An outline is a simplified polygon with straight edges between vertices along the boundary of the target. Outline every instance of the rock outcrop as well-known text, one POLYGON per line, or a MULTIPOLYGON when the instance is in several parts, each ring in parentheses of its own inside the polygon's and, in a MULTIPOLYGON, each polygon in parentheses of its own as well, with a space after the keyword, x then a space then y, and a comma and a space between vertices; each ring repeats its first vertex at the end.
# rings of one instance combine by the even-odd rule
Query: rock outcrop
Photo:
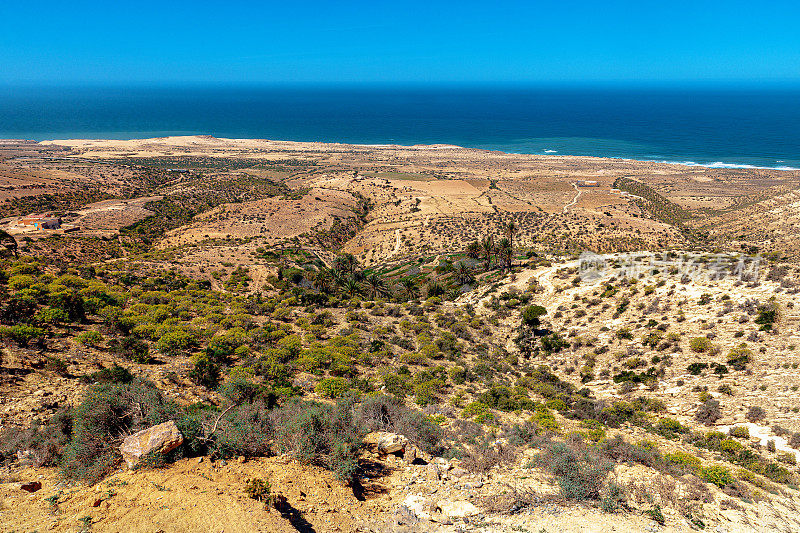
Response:
POLYGON ((158 452, 164 454, 175 449, 183 443, 183 438, 174 421, 170 421, 154 426, 138 432, 125 438, 119 449, 129 468, 133 468, 138 464, 142 457, 154 452, 158 452))

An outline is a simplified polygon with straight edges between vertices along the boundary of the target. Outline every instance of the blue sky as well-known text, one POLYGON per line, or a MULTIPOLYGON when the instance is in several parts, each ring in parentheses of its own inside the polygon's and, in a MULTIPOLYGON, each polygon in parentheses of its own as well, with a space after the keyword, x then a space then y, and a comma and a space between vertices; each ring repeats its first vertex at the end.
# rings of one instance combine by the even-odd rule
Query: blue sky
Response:
POLYGON ((250 2, 239 0, 211 2, 197 1, 22 1, 0 0, 0 84, 166 83, 451 83, 696 82, 800 82, 800 2, 704 1, 601 1, 561 0, 517 2, 347 1, 250 2))

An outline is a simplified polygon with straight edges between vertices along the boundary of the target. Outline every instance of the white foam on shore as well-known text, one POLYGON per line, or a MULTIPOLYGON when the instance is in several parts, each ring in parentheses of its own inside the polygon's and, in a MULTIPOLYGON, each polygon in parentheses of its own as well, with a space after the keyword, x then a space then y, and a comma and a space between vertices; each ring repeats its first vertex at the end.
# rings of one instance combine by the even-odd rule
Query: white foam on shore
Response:
POLYGON ((800 168, 782 165, 776 166, 760 166, 748 164, 727 163, 723 162, 699 163, 692 161, 651 160, 649 162, 653 162, 669 164, 676 164, 685 166, 710 168, 733 169, 757 169, 774 170, 791 171, 800 170, 800 168))

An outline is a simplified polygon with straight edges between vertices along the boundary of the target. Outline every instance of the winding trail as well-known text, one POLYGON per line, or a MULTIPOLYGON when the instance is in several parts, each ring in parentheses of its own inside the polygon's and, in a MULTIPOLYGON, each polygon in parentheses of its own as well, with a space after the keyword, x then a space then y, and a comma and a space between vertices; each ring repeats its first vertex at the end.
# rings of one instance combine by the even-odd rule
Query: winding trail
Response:
POLYGON ((575 189, 577 192, 576 196, 574 197, 572 201, 564 206, 563 211, 565 213, 567 212, 569 208, 575 205, 578 201, 582 193, 582 192, 578 187, 576 183, 572 183, 572 185, 575 189))

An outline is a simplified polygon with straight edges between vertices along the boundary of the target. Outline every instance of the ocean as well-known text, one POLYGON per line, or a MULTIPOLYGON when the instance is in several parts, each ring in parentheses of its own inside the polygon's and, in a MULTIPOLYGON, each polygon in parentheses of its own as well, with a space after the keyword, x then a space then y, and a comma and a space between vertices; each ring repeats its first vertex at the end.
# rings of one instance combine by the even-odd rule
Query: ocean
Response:
POLYGON ((0 138, 34 139, 97 138, 125 139, 197 134, 234 138, 254 138, 370 144, 449 144, 519 153, 598 156, 728 167, 800 168, 800 88, 739 89, 699 88, 589 88, 383 87, 194 87, 34 88, 0 87, 0 138))

